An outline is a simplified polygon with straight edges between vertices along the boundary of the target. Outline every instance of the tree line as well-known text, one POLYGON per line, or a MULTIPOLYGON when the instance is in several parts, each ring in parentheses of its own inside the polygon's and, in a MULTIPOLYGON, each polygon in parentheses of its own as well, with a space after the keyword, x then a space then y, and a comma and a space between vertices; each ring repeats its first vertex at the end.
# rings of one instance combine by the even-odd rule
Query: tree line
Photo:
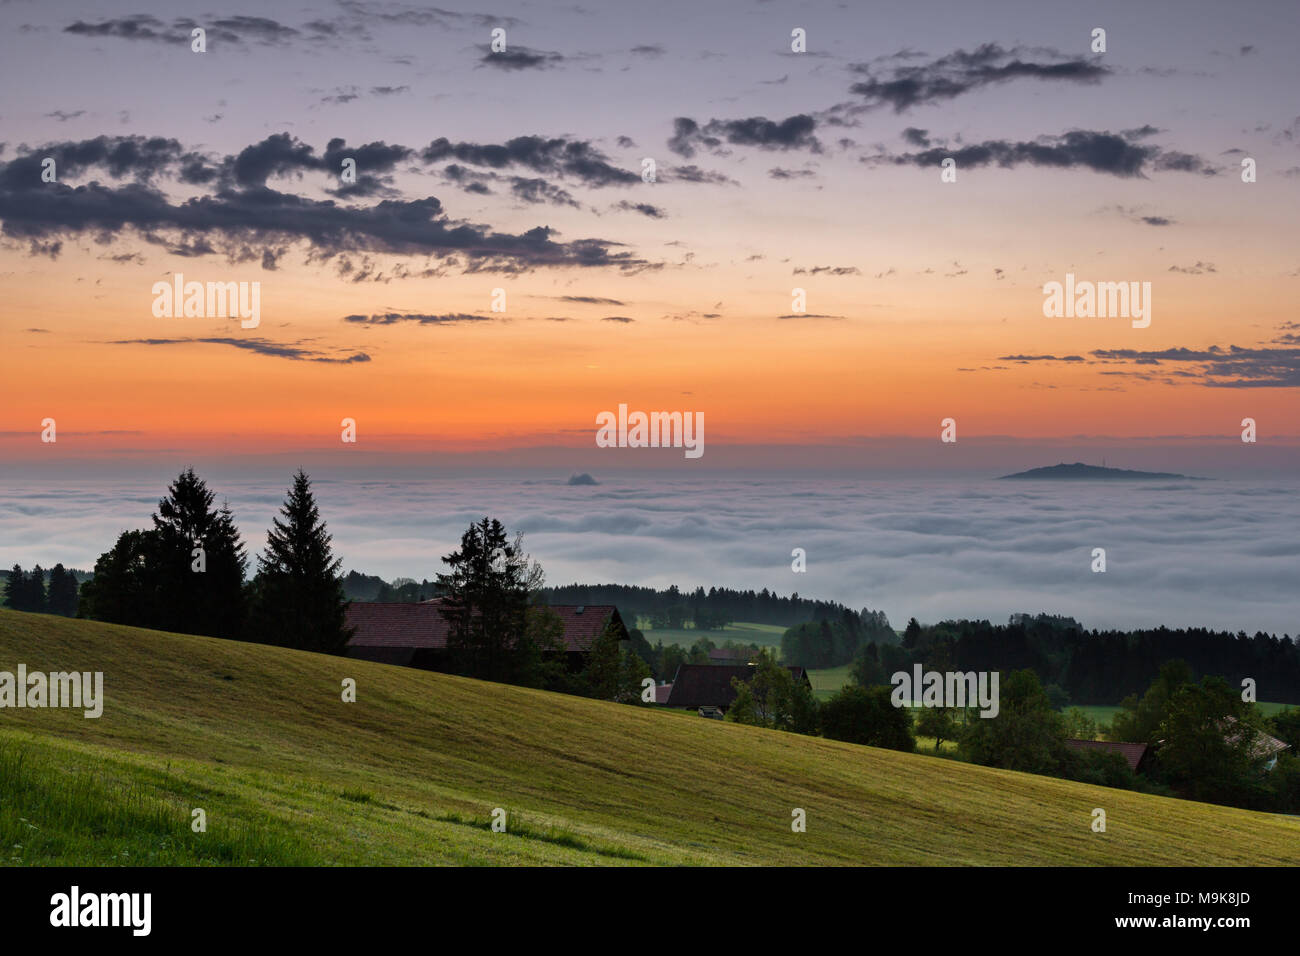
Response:
POLYGON ((79 616, 119 624, 341 654, 350 635, 344 625, 345 607, 339 572, 341 562, 333 556, 331 538, 319 514, 307 474, 296 472, 278 517, 274 518, 250 581, 247 553, 229 505, 215 506, 215 495, 191 467, 182 472, 170 485, 152 517, 152 528, 122 531, 112 548, 97 559, 93 577, 80 588, 79 616))
POLYGON ((76 616, 78 603, 78 575, 85 572, 66 569, 62 563, 57 563, 48 573, 48 584, 45 570, 38 564, 26 572, 21 565, 15 564, 7 574, 3 592, 3 605, 12 609, 36 613, 47 613, 70 617, 76 616))
MULTIPOLYGON (((1005 625, 994 625, 986 620, 959 620, 924 626, 911 618, 898 643, 871 641, 861 644, 851 665, 864 685, 886 683, 893 672, 910 671, 915 663, 936 671, 998 671, 1033 670, 1056 706, 1066 703, 1115 705, 1129 695, 1144 693, 1164 663, 1174 658, 1185 660, 1195 676, 1215 675, 1238 687, 1246 677, 1257 681, 1259 699, 1282 703, 1300 703, 1300 643, 1289 636, 1219 632, 1201 628, 1088 631, 1073 619, 1043 614, 1036 616, 1017 614, 1005 625)), ((829 636, 818 623, 788 632, 782 644, 785 663, 816 667, 825 666, 826 649, 838 641, 832 623, 829 636), (809 646, 806 638, 810 630, 820 631, 820 642, 809 646)))
POLYGON ((811 620, 842 620, 847 615, 855 619, 858 629, 875 633, 892 632, 884 613, 865 608, 855 611, 837 602, 801 598, 797 592, 785 598, 765 588, 760 591, 710 587, 707 591, 701 586, 691 591, 681 591, 676 584, 666 589, 617 584, 571 585, 546 588, 546 599, 556 604, 615 604, 630 623, 644 618, 655 628, 681 629, 689 623, 701 629, 717 629, 736 621, 792 627, 811 620))

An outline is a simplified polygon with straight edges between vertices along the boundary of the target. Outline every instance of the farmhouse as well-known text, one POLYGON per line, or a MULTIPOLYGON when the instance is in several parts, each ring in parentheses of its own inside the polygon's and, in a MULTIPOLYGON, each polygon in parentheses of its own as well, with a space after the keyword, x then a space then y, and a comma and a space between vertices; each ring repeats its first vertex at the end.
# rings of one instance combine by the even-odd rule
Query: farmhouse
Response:
POLYGON ((1148 767, 1152 750, 1146 743, 1100 741, 1079 739, 1068 739, 1064 742, 1069 749, 1077 751, 1098 751, 1119 753, 1126 761, 1133 772, 1144 772, 1148 767))
MULTIPOLYGON (((446 666, 450 625, 441 610, 441 598, 417 603, 350 603, 346 612, 346 626, 356 629, 347 646, 347 655, 354 658, 440 671, 446 666)), ((612 605, 551 605, 548 609, 559 617, 562 623, 567 665, 575 670, 581 667, 596 640, 612 621, 621 640, 628 640, 628 633, 616 607, 612 605)))
MULTIPOLYGON (((734 701, 737 695, 731 683, 733 678, 743 681, 751 681, 757 669, 753 664, 734 665, 690 664, 682 663, 678 668, 667 702, 667 707, 685 709, 698 709, 708 707, 715 707, 724 712, 734 701)), ((805 668, 798 666, 787 666, 796 681, 811 687, 805 668)))
MULTIPOLYGON (((1288 744, 1262 731, 1257 731, 1250 744, 1249 751, 1252 758, 1261 763, 1266 770, 1272 770, 1276 766, 1278 755, 1284 750, 1290 748, 1288 744)), ((1229 715, 1225 720, 1225 741, 1230 745, 1236 745, 1242 736, 1242 731, 1236 728, 1237 720, 1229 715)))
MULTIPOLYGON (((1155 747, 1142 743, 1068 739, 1064 742, 1068 748, 1078 751, 1097 750, 1121 753, 1134 772, 1144 772, 1148 770, 1152 761, 1158 757, 1158 746, 1165 741, 1158 741, 1155 747)), ((1261 731, 1256 733, 1250 747, 1250 755, 1268 771, 1275 767, 1278 755, 1290 745, 1261 731)), ((1224 727, 1225 732, 1224 739, 1230 745, 1236 745, 1242 732, 1234 729, 1236 722, 1234 718, 1227 716, 1224 727)))

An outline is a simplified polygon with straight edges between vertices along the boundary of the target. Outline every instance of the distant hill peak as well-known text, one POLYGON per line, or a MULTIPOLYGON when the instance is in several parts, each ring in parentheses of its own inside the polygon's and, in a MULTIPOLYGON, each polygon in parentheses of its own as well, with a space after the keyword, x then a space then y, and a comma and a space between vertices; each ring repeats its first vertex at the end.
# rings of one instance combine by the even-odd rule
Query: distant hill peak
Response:
POLYGON ((1057 465, 1037 468, 1014 474, 1002 476, 1000 480, 1011 479, 1082 480, 1106 479, 1147 480, 1155 479, 1200 480, 1180 474, 1139 471, 1096 466, 1078 462, 1071 464, 1061 463, 1057 465))
POLYGON ((594 486, 600 483, 589 474, 585 473, 572 475, 566 483, 570 486, 594 486))

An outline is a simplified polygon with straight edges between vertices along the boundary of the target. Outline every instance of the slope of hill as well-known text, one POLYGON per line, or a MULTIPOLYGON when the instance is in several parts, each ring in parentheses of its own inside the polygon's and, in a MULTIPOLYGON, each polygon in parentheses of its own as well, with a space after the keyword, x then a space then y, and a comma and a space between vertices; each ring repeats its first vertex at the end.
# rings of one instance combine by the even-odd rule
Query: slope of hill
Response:
POLYGON ((1300 864, 1300 820, 1161 798, 700 719, 694 715, 637 708, 289 650, 6 611, 0 613, 0 669, 103 671, 105 708, 97 720, 69 710, 1 709, 0 729, 0 860, 22 863, 603 864, 1300 864), (491 832, 490 817, 498 806, 508 812, 508 832, 491 832), (807 833, 791 833, 792 809, 807 811, 807 833), (1092 810, 1107 810, 1107 833, 1091 832, 1092 810), (341 681, 355 678, 357 702, 341 702, 341 681), (208 832, 191 832, 192 810, 205 810, 208 832))
POLYGON ((1187 480, 1201 480, 1178 474, 1149 472, 1094 466, 1076 462, 1072 464, 1061 463, 1053 466, 1035 468, 1024 472, 1001 476, 1001 480, 1018 480, 1022 479, 1043 480, 1146 480, 1160 479, 1187 480))

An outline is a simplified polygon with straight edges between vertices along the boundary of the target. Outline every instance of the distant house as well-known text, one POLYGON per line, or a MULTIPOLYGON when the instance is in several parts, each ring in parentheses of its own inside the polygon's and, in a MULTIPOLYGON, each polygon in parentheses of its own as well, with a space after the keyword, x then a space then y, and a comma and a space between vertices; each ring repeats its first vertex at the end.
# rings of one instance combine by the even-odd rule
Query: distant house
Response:
MULTIPOLYGON (((443 670, 447 665, 450 625, 443 613, 441 598, 418 603, 350 603, 346 611, 346 625, 356 631, 347 646, 347 656, 355 658, 432 670, 443 670)), ((628 633, 616 607, 612 605, 552 605, 547 609, 558 615, 562 623, 567 665, 574 670, 580 669, 592 647, 607 625, 613 622, 621 640, 628 640, 628 633)))
MULTIPOLYGON (((667 702, 669 708, 694 709, 713 707, 725 712, 735 700, 736 692, 731 683, 733 678, 746 682, 752 680, 757 669, 756 665, 682 664, 678 667, 667 702)), ((805 668, 799 666, 787 666, 795 680, 811 687, 805 668)))
MULTIPOLYGON (((1155 747, 1142 743, 1101 741, 1068 739, 1064 742, 1070 749, 1078 751, 1100 750, 1120 753, 1135 772, 1144 772, 1148 770, 1152 761, 1157 758, 1159 745, 1165 741, 1158 741, 1155 747)), ((1251 756, 1262 764, 1265 770, 1272 770, 1276 764, 1278 755, 1290 745, 1262 731, 1257 733, 1250 749, 1251 756)), ((1224 740, 1230 745, 1236 745, 1240 732, 1233 729, 1235 718, 1227 717, 1224 740)))
POLYGON ((1097 751, 1118 753, 1123 756, 1131 770, 1135 772, 1143 772, 1148 768, 1151 752, 1149 745, 1144 743, 1102 741, 1078 739, 1068 739, 1064 742, 1069 749, 1077 751, 1097 751))
MULTIPOLYGON (((1262 731, 1258 731, 1253 740, 1250 747, 1250 754, 1253 759, 1261 762, 1265 770, 1272 770, 1276 765, 1278 756, 1283 750, 1290 749, 1288 744, 1262 731)), ((1237 720, 1230 716, 1225 719, 1225 741, 1230 745, 1235 745, 1239 740, 1241 732, 1235 729, 1237 720)))

